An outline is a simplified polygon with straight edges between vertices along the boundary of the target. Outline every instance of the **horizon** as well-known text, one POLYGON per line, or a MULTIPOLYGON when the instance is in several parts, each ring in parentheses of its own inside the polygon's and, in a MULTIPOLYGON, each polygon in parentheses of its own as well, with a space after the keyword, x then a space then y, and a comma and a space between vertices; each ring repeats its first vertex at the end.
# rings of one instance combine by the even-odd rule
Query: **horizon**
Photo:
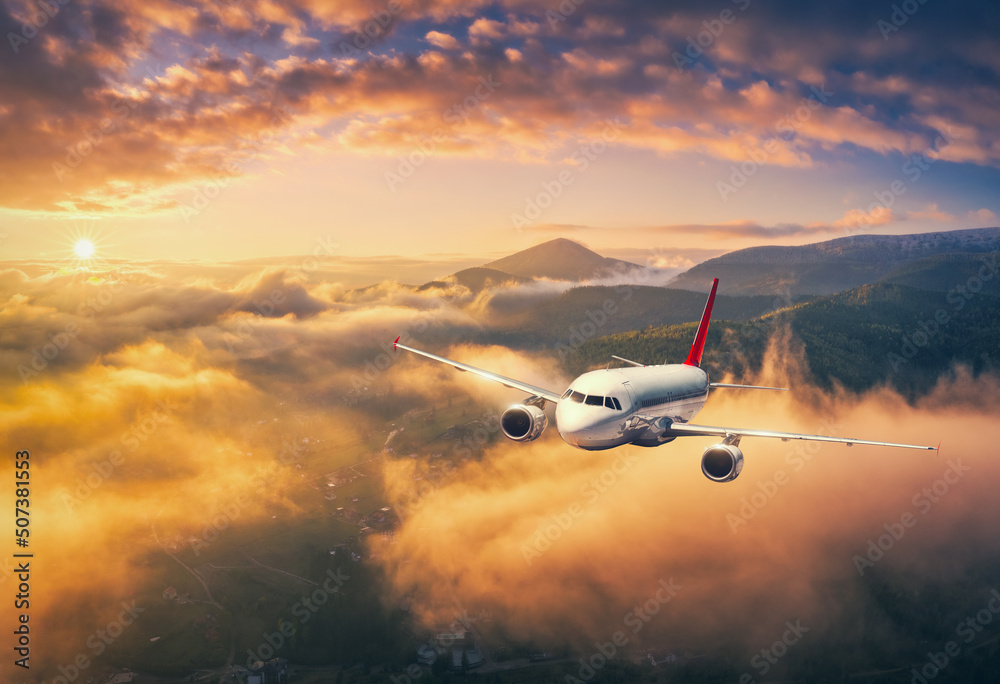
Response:
MULTIPOLYGON (((230 259, 188 258, 170 258, 82 257, 74 254, 71 245, 64 256, 7 258, 0 259, 0 264, 63 262, 77 264, 80 269, 86 269, 106 263, 177 263, 230 265, 234 264, 265 265, 270 262, 313 256, 318 259, 336 259, 367 258, 363 256, 338 255, 333 253, 310 255, 308 251, 230 259)), ((455 253, 428 252, 409 254, 391 252, 368 256, 373 258, 418 260, 423 263, 446 262, 453 259, 474 260, 483 260, 483 265, 539 246, 564 240, 583 247, 601 256, 617 258, 614 254, 625 251, 638 252, 638 247, 620 246, 602 249, 594 247, 584 239, 559 236, 538 241, 512 251, 501 251, 472 255, 463 255, 455 253)), ((799 247, 825 243, 852 237, 909 237, 934 233, 940 233, 1000 229, 999 225, 941 230, 928 230, 906 233, 868 231, 851 233, 825 239, 809 239, 791 244, 775 244, 767 242, 759 242, 745 246, 723 251, 707 249, 678 249, 677 254, 686 254, 699 251, 726 254, 756 247, 799 247)))
MULTIPOLYGON (((335 253, 329 240, 317 239, 313 254, 307 253, 225 260, 195 259, 144 259, 106 258, 95 255, 85 258, 73 255, 55 258, 0 259, 0 273, 5 269, 24 270, 29 277, 38 277, 58 272, 101 273, 126 265, 148 269, 163 268, 225 268, 242 270, 238 273, 212 275, 207 272, 173 273, 188 279, 219 278, 223 281, 238 281, 258 271, 290 266, 302 277, 306 271, 316 271, 323 281, 358 288, 373 286, 386 282, 394 282, 407 286, 418 286, 553 242, 566 240, 606 258, 620 259, 659 274, 657 286, 668 287, 670 282, 688 270, 706 261, 734 252, 757 247, 802 247, 853 237, 906 237, 938 232, 944 233, 996 229, 1000 226, 986 226, 981 228, 903 233, 864 232, 822 240, 810 240, 794 245, 752 244, 732 250, 699 248, 683 249, 656 246, 632 247, 622 246, 602 250, 593 248, 585 240, 561 237, 542 240, 515 251, 475 256, 435 253, 409 255, 388 254, 372 258, 346 256, 335 253), (315 262, 315 268, 304 269, 306 262, 315 262)), ((536 276, 536 280, 561 280, 536 276)))

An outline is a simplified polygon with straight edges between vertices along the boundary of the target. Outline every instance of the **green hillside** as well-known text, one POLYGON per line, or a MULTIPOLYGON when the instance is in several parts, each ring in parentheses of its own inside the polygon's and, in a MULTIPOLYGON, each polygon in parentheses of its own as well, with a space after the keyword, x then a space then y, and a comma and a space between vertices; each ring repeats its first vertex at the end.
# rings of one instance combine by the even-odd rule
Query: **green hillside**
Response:
MULTIPOLYGON (((998 371, 996 353, 1000 346, 1000 298, 980 293, 966 298, 954 293, 935 292, 898 285, 880 284, 864 286, 789 307, 752 321, 731 322, 719 313, 710 328, 703 365, 714 378, 731 371, 738 377, 760 367, 769 337, 776 330, 789 326, 795 338, 804 345, 805 356, 815 381, 826 388, 836 383, 858 392, 887 382, 911 398, 926 392, 957 363, 968 365, 975 373, 998 371)), ((562 362, 570 375, 606 365, 613 354, 648 363, 678 362, 685 357, 695 330, 694 322, 602 337, 586 341, 562 362)))
MULTIPOLYGON (((642 329, 652 326, 672 325, 699 319, 705 306, 705 295, 696 292, 658 287, 628 285, 624 286, 590 286, 574 288, 555 296, 543 297, 527 303, 515 295, 511 303, 501 294, 494 298, 492 305, 496 320, 480 334, 480 340, 520 347, 535 345, 550 346, 567 345, 578 346, 584 339, 642 329)), ((752 319, 788 305, 789 301, 771 296, 738 297, 718 296, 714 305, 717 318, 740 321, 752 319)))
POLYGON ((961 288, 980 291, 985 294, 1000 295, 1000 277, 992 270, 1000 267, 1000 260, 996 253, 945 253, 924 258, 902 265, 883 277, 882 282, 941 292, 951 292, 961 288))

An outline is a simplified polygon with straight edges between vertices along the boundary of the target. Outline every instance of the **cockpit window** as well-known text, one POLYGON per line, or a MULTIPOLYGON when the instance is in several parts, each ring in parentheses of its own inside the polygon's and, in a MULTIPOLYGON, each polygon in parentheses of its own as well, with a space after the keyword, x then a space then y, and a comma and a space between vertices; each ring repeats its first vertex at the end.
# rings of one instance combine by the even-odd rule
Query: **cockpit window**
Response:
POLYGON ((561 398, 578 403, 582 403, 593 406, 601 406, 613 410, 622 411, 622 405, 616 397, 609 397, 597 395, 584 395, 583 393, 569 389, 567 389, 561 398))

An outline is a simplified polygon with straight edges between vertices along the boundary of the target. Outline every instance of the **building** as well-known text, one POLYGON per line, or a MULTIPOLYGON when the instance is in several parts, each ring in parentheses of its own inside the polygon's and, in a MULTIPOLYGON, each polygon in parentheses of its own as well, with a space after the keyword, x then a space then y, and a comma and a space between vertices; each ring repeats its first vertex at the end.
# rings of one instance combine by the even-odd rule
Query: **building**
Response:
POLYGON ((276 658, 269 661, 256 663, 254 668, 251 669, 247 677, 246 684, 286 684, 288 681, 287 662, 284 658, 276 658))
POLYGON ((452 659, 452 669, 456 671, 463 671, 481 666, 484 662, 484 658, 476 645, 473 644, 467 647, 457 647, 453 648, 451 653, 452 659))
POLYGON ((679 660, 678 656, 674 652, 660 650, 662 651, 652 651, 648 652, 648 659, 651 665, 655 667, 678 664, 679 660))
POLYGON ((106 684, 131 684, 135 679, 135 673, 131 672, 123 672, 112 675, 106 680, 106 684))

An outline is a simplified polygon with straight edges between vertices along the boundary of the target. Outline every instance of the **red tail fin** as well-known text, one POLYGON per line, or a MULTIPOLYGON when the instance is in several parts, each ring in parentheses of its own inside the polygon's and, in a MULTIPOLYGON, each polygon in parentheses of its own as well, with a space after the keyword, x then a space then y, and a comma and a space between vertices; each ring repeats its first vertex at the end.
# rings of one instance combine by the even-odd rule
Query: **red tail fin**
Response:
POLYGON ((718 284, 718 278, 715 278, 695 337, 687 359, 683 363, 687 365, 696 367, 700 366, 715 297, 718 284))

